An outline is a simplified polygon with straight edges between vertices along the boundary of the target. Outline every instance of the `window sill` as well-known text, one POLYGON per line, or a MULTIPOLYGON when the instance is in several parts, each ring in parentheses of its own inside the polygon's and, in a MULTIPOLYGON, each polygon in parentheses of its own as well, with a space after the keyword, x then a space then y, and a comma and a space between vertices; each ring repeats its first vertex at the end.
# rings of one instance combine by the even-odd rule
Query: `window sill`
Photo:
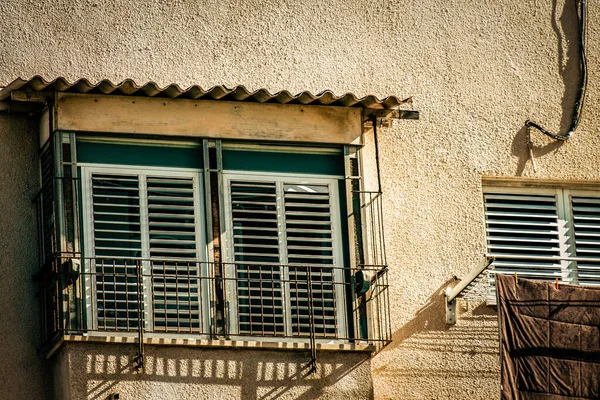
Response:
MULTIPOLYGON (((277 350, 301 350, 310 351, 310 343, 243 340, 206 339, 170 338, 145 337, 143 341, 145 345, 184 346, 210 348, 235 348, 277 350)), ((138 343, 138 338, 130 336, 112 336, 64 335, 48 352, 46 357, 49 358, 66 342, 108 343, 129 344, 134 344, 138 343)), ((377 349, 375 345, 367 343, 351 344, 331 343, 317 343, 316 346, 319 351, 373 352, 377 349)))

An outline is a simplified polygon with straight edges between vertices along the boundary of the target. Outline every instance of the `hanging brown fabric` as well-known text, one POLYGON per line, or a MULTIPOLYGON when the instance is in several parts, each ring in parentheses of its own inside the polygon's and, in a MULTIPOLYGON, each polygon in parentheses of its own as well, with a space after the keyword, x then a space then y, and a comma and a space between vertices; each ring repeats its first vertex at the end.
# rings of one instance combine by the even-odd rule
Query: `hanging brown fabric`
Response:
POLYGON ((600 288, 588 288, 562 284, 558 290, 554 282, 541 282, 520 278, 517 286, 515 276, 499 275, 497 277, 498 314, 499 319, 501 358, 501 399, 506 400, 535 400, 600 399, 600 288))

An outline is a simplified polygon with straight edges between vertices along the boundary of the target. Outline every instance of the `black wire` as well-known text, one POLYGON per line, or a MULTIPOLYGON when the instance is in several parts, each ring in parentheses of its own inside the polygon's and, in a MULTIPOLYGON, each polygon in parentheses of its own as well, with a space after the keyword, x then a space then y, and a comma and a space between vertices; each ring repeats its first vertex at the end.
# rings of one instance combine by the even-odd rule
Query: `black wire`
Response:
POLYGON ((579 2, 578 17, 578 29, 580 41, 580 53, 579 62, 580 80, 570 126, 568 131, 564 134, 555 134, 549 131, 542 126, 529 120, 524 123, 528 128, 532 127, 538 130, 544 134, 556 140, 566 141, 576 131, 581 119, 581 114, 584 104, 588 78, 587 73, 587 65, 585 45, 586 40, 587 18, 586 0, 574 0, 579 2))

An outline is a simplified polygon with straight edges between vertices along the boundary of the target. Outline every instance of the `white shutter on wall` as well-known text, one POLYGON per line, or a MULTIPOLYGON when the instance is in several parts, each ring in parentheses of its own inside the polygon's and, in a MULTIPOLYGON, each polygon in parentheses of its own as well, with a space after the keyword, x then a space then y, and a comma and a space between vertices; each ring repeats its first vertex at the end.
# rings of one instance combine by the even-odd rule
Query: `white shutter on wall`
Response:
POLYGON ((343 289, 339 283, 343 271, 332 268, 341 260, 336 235, 340 234, 333 217, 334 207, 330 183, 297 183, 280 177, 250 177, 240 179, 236 176, 226 181, 230 197, 231 251, 235 265, 231 273, 235 275, 237 326, 238 333, 263 336, 276 335, 309 336, 311 327, 318 337, 338 337, 340 330, 339 322, 340 300, 343 296, 343 289))
MULTIPOLYGON (((560 282, 585 285, 600 285, 600 214, 600 197, 596 192, 566 189, 484 188, 484 194, 487 242, 489 254, 497 258, 494 262, 495 272, 511 274, 517 273, 519 277, 549 280, 558 278, 560 282)), ((496 298, 490 298, 492 304, 496 298)))
POLYGON ((196 222, 195 204, 197 193, 193 178, 189 177, 183 178, 147 176, 146 180, 148 213, 149 255, 151 260, 154 331, 180 330, 191 331, 200 330, 200 303, 199 298, 200 290, 198 254, 198 244, 196 240, 196 222))
POLYGON ((277 193, 275 182, 259 182, 232 180, 230 184, 231 202, 231 220, 233 232, 233 252, 236 264, 235 271, 237 282, 237 312, 239 333, 253 335, 280 335, 285 333, 282 285, 282 270, 280 265, 277 193))
POLYGON ((525 278, 553 280, 557 277, 561 279, 561 250, 559 232, 558 203, 556 194, 537 194, 532 192, 525 194, 499 193, 484 193, 487 241, 488 252, 497 258, 494 262, 495 272, 500 273, 517 274, 521 277, 525 278), (554 256, 556 259, 547 259, 554 256))
POLYGON ((572 218, 575 253, 578 258, 577 265, 577 279, 580 285, 600 285, 600 257, 600 198, 587 195, 573 195, 571 198, 572 218), (594 261, 581 260, 584 258, 597 259, 594 261))

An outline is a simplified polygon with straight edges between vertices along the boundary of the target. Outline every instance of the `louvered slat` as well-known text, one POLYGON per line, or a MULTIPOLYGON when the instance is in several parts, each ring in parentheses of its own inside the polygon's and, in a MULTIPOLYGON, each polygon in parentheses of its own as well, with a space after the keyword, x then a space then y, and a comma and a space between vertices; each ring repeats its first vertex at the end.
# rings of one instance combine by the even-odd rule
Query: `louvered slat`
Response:
POLYGON ((283 302, 282 273, 280 264, 278 222, 276 196, 277 192, 275 182, 251 182, 232 180, 230 184, 231 202, 231 218, 234 238, 233 251, 236 263, 238 329, 241 334, 268 336, 283 335, 285 331, 283 302))
POLYGON ((331 200, 328 185, 290 184, 283 184, 287 248, 287 258, 290 265, 289 270, 292 335, 306 337, 310 335, 311 324, 318 337, 333 337, 337 336, 336 305, 333 264, 334 256, 333 249, 331 200), (309 262, 311 266, 301 264, 309 262))
POLYGON ((580 260, 583 258, 593 258, 600 259, 600 198, 588 196, 571 196, 571 201, 575 252, 578 258, 577 267, 577 277, 579 284, 595 286, 600 284, 600 262, 580 260))

